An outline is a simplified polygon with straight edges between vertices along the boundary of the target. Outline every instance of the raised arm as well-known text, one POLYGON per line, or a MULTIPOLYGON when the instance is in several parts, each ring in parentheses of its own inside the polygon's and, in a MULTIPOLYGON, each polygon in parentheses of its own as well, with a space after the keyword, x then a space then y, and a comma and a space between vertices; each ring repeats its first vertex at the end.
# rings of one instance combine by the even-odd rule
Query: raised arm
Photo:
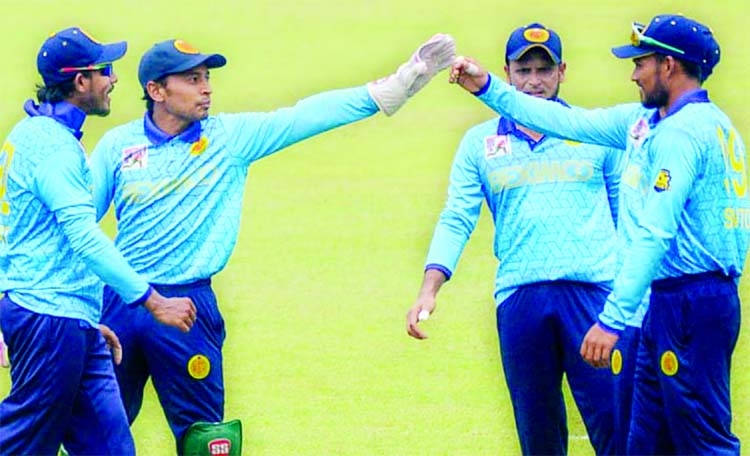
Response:
POLYGON ((449 81, 457 84, 474 95, 489 107, 500 114, 536 131, 555 137, 611 147, 624 150, 627 144, 629 126, 640 105, 636 104, 629 104, 612 107, 589 110, 574 107, 570 108, 555 102, 524 94, 486 70, 473 58, 459 57, 451 67, 449 81))
POLYGON ((226 128, 231 131, 230 137, 236 138, 235 150, 240 159, 248 164, 258 159, 315 135, 367 118, 380 111, 389 116, 396 112, 440 71, 448 67, 455 60, 455 44, 451 35, 437 34, 423 44, 392 74, 359 87, 327 91, 302 99, 293 106, 266 113, 238 114, 222 116, 226 128))

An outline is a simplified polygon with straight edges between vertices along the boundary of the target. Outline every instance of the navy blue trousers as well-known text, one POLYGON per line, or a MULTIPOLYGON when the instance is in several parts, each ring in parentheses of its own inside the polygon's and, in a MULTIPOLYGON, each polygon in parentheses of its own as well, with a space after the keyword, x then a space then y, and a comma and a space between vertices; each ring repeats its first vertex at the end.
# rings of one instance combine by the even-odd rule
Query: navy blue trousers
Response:
POLYGON ((739 455, 741 443, 731 431, 730 379, 731 357, 736 344, 740 326, 740 305, 737 285, 734 280, 716 273, 706 273, 653 282, 649 309, 644 319, 636 368, 631 427, 628 442, 628 454, 655 454, 658 436, 667 436, 671 441, 675 454, 739 455))
POLYGON ((135 447, 116 383, 111 355, 98 328, 94 328, 79 320, 34 313, 4 297, 0 302, 0 325, 9 348, 12 387, 9 394, 0 404, 0 454, 56 455, 62 443, 71 454, 114 455, 135 455, 135 447))
POLYGON ((161 294, 168 297, 185 296, 191 297, 197 307, 197 321, 188 333, 159 323, 143 306, 134 309, 125 307, 118 295, 105 286, 102 323, 116 331, 123 347, 123 361, 115 370, 127 416, 131 423, 135 420, 142 406, 145 383, 151 378, 168 423, 175 437, 177 450, 181 453, 181 440, 188 427, 196 421, 218 422, 223 421, 224 409, 224 395, 222 346, 225 338, 225 326, 208 279, 191 284, 169 286, 153 285, 161 294))
POLYGON ((523 455, 559 454, 567 454, 568 440, 567 417, 562 390, 562 380, 565 375, 587 430, 592 445, 598 454, 613 454, 615 445, 612 395, 613 377, 610 370, 593 368, 584 362, 580 354, 580 347, 585 334, 594 323, 602 310, 608 291, 591 284, 566 281, 556 281, 528 285, 520 288, 497 308, 497 323, 503 368, 514 411, 517 430, 523 455))

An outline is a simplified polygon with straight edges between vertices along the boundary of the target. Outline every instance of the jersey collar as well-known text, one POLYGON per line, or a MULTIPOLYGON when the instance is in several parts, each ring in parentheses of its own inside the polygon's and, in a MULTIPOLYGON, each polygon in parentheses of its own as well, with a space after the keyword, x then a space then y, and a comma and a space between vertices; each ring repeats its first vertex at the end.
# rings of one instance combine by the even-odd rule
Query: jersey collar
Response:
POLYGON ((665 118, 677 112, 684 107, 689 104, 694 103, 706 103, 710 102, 707 91, 704 89, 696 89, 686 92, 680 96, 670 108, 667 112, 665 118))
MULTIPOLYGON (((538 141, 536 141, 518 128, 518 124, 510 119, 503 117, 501 117, 498 122, 497 135, 513 135, 520 139, 522 139, 526 141, 532 149, 546 138, 546 135, 542 136, 538 141)), ((567 107, 570 107, 565 101, 558 97, 555 97, 548 100, 557 102, 567 107)))
POLYGON ((201 130, 201 126, 200 122, 196 121, 192 123, 182 132, 176 135, 169 135, 158 127, 153 121, 149 113, 147 111, 144 116, 144 127, 145 133, 149 141, 155 146, 159 146, 167 142, 176 137, 185 142, 190 143, 194 143, 200 139, 201 130))
POLYGON ((23 107, 25 112, 31 117, 42 116, 49 117, 66 126, 79 141, 83 134, 81 129, 86 118, 86 113, 76 106, 65 101, 54 103, 49 103, 45 102, 37 105, 30 99, 25 102, 23 107))
POLYGON ((655 125, 660 121, 676 113, 689 104, 694 103, 706 103, 710 102, 708 95, 707 90, 699 88, 697 89, 691 90, 684 93, 677 99, 666 113, 665 117, 661 117, 658 108, 652 118, 650 124, 655 125))

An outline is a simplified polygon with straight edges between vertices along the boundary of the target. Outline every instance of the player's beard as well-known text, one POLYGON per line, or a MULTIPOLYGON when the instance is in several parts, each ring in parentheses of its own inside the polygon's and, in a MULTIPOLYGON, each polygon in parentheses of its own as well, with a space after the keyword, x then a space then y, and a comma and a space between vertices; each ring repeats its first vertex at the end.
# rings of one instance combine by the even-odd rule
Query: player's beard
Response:
POLYGON ((90 91, 87 96, 81 101, 81 109, 89 115, 106 116, 110 113, 110 104, 107 98, 109 91, 99 94, 90 91))
POLYGON ((666 87, 661 81, 660 78, 657 77, 652 91, 648 92, 644 90, 642 104, 646 109, 658 109, 667 106, 669 99, 669 92, 666 87))

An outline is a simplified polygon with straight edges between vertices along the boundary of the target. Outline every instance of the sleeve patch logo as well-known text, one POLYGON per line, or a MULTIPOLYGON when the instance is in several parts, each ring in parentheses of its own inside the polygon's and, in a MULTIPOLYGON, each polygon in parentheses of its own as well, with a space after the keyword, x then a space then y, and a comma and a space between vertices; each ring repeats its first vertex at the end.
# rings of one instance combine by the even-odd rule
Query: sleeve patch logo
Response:
POLYGON ((122 151, 121 170, 126 171, 147 168, 148 156, 148 145, 136 145, 138 146, 128 147, 122 151))
POLYGON ((657 192, 661 192, 666 191, 670 189, 671 176, 670 171, 665 169, 661 169, 658 174, 654 186, 654 190, 657 192))
POLYGON ((189 374, 193 379, 201 380, 205 378, 209 375, 211 368, 211 364, 209 359, 205 356, 200 354, 196 354, 188 360, 187 369, 189 374))
POLYGON ((666 350, 662 355, 660 361, 660 366, 663 373, 668 376, 674 376, 678 372, 679 366, 679 362, 675 353, 670 350, 666 350))
POLYGON ((489 159, 510 154, 511 152, 511 141, 508 135, 494 135, 485 137, 485 158, 489 159))

